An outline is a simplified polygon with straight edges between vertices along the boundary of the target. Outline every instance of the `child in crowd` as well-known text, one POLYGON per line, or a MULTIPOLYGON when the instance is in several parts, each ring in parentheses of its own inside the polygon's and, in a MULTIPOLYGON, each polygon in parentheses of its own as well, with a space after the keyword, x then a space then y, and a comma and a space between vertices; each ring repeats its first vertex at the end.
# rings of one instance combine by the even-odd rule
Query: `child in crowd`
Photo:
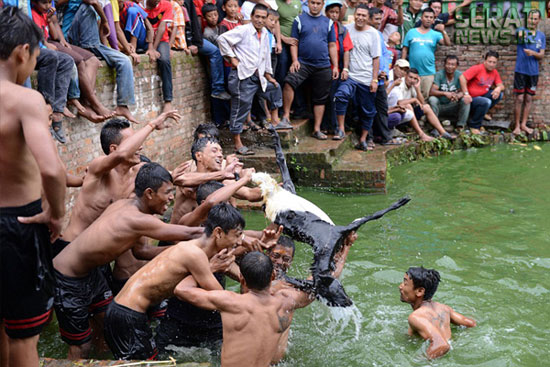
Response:
POLYGON ((170 43, 171 49, 178 51, 184 51, 188 54, 190 54, 187 44, 185 36, 185 23, 189 21, 189 17, 186 13, 186 11, 183 0, 172 0, 171 2, 173 10, 174 20, 171 26, 170 33, 170 43))
POLYGON ((223 6, 222 8, 225 13, 226 14, 224 18, 220 23, 221 32, 220 34, 233 29, 242 23, 238 16, 239 14, 239 4, 237 0, 223 0, 223 6))
POLYGON ((201 11, 203 15, 206 25, 203 32, 203 37, 212 43, 212 44, 217 45, 217 40, 218 36, 222 33, 220 27, 218 24, 219 15, 218 14, 217 7, 211 3, 207 3, 202 7, 201 11))
POLYGON ((386 44, 387 48, 393 55, 392 61, 390 65, 390 69, 392 69, 395 64, 396 61, 401 58, 401 51, 397 49, 397 46, 400 45, 401 41, 401 36, 399 32, 393 32, 389 37, 386 44))
POLYGON ((335 94, 340 84, 340 80, 344 80, 343 72, 346 71, 346 79, 347 77, 347 68, 344 67, 344 61, 345 59, 349 60, 349 55, 350 51, 353 47, 353 44, 346 28, 339 20, 342 9, 342 3, 338 0, 327 0, 325 7, 325 15, 334 22, 334 30, 335 34, 339 73, 342 75, 342 79, 336 79, 332 81, 329 100, 327 102, 325 110, 325 115, 323 121, 324 129, 329 133, 334 133, 333 140, 341 140, 346 136, 342 126, 337 126, 336 112, 333 103, 335 94))

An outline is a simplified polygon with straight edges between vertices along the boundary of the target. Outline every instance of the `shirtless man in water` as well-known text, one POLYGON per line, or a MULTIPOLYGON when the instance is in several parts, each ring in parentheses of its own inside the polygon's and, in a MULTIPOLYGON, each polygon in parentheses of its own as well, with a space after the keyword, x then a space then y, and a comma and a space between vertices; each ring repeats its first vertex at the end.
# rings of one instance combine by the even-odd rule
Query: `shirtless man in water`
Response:
POLYGON ((291 321, 290 314, 295 307, 295 301, 286 288, 273 293, 270 286, 273 269, 272 263, 268 257, 260 252, 250 252, 244 256, 240 264, 240 278, 241 286, 249 290, 246 294, 238 294, 230 291, 218 290, 205 290, 197 287, 195 279, 191 276, 183 280, 175 289, 175 294, 179 297, 196 306, 211 310, 220 310, 223 324, 223 339, 221 359, 221 367, 239 367, 244 366, 265 367, 269 366, 277 350, 279 342, 283 334, 289 328, 291 321))
POLYGON ((203 235, 197 239, 185 242, 181 242, 169 248, 140 269, 131 277, 108 308, 105 321, 105 338, 116 359, 135 360, 153 359, 157 353, 151 329, 148 323, 146 312, 148 308, 165 298, 173 295, 175 287, 187 276, 191 273, 203 289, 216 290, 222 290, 221 286, 212 273, 225 270, 233 261, 232 251, 223 254, 219 263, 213 269, 209 264, 209 259, 222 250, 241 245, 242 241, 245 222, 238 210, 226 203, 221 203, 211 208, 204 226, 205 230, 203 235))
POLYGON ((59 235, 65 210, 64 201, 66 182, 64 169, 49 131, 47 110, 44 99, 37 91, 21 86, 34 70, 42 33, 29 17, 18 9, 13 7, 0 10, 0 177, 0 321, 0 341, 0 365, 12 367, 35 367, 39 364, 37 346, 40 332, 50 316, 53 293, 53 278, 50 254, 50 239, 55 239, 59 235), (43 209, 41 203, 41 192, 45 198, 43 209))
POLYGON ((476 326, 475 320, 464 316, 458 313, 448 306, 431 300, 437 288, 440 280, 440 275, 436 270, 419 267, 410 267, 404 276, 403 281, 399 286, 401 301, 410 304, 414 310, 408 317, 409 326, 408 333, 410 336, 417 332, 423 339, 431 341, 427 351, 427 356, 431 359, 437 358, 447 353, 450 349, 449 341, 451 337, 450 323, 470 327, 476 326))
POLYGON ((55 304, 62 339, 69 344, 69 359, 78 359, 86 356, 90 348, 91 330, 89 326, 90 312, 98 316, 100 326, 105 309, 112 298, 112 294, 98 268, 111 262, 128 249, 134 248, 134 255, 140 259, 151 259, 166 248, 148 246, 134 247, 141 236, 146 236, 154 239, 173 241, 187 240, 201 235, 204 229, 197 227, 193 228, 180 225, 165 224, 153 214, 162 214, 173 199, 172 177, 166 169, 156 163, 146 163, 139 171, 135 180, 135 198, 118 200, 107 208, 100 217, 96 220, 54 258, 53 263, 58 287, 55 304))

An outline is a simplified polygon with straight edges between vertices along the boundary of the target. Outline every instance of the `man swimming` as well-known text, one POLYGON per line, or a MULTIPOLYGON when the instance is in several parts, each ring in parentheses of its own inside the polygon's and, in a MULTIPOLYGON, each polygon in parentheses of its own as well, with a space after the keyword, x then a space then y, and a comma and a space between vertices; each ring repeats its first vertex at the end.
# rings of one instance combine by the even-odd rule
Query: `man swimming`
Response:
POLYGON ((98 268, 114 260, 128 249, 133 248, 136 259, 151 259, 167 248, 148 246, 134 247, 142 236, 160 240, 175 241, 186 240, 198 237, 203 233, 203 228, 166 224, 153 215, 165 213, 169 203, 173 198, 172 178, 168 171, 156 163, 148 163, 140 168, 135 180, 135 198, 118 200, 112 204, 86 229, 54 258, 53 263, 55 270, 58 289, 55 301, 55 307, 62 339, 69 344, 69 358, 76 359, 86 356, 90 348, 91 332, 89 321, 91 314, 95 314, 101 327, 104 312, 112 298, 112 294, 98 268))
POLYGON ((241 286, 249 290, 246 294, 238 294, 230 291, 220 290, 208 291, 197 287, 195 279, 191 276, 183 280, 176 288, 174 292, 177 296, 196 306, 211 310, 220 310, 223 324, 223 341, 221 359, 221 367, 240 367, 244 366, 265 367, 269 366, 277 349, 279 341, 285 331, 289 328, 291 320, 289 314, 295 306, 295 302, 287 290, 280 290, 273 293, 270 286, 273 269, 272 263, 268 257, 260 252, 250 252, 244 256, 240 264, 241 286))
POLYGON ((133 275, 115 298, 113 303, 108 308, 105 320, 105 338, 114 355, 118 359, 132 360, 141 359, 153 359, 157 353, 151 329, 148 323, 146 312, 148 308, 165 298, 173 295, 174 289, 184 278, 190 274, 194 277, 202 288, 209 290, 222 290, 222 287, 212 272, 224 271, 233 261, 232 251, 223 254, 221 266, 213 267, 209 264, 209 259, 222 250, 241 245, 242 241, 245 222, 238 210, 226 203, 221 203, 211 208, 204 224, 205 232, 200 238, 185 242, 181 242, 171 247, 144 266, 133 275))
POLYGON ((36 91, 22 86, 34 69, 39 51, 39 43, 42 39, 42 32, 27 15, 14 6, 0 10, 0 201, 0 320, 1 334, 7 332, 7 337, 0 336, 0 365, 6 363, 11 367, 36 367, 39 363, 37 348, 39 334, 51 315, 54 282, 50 250, 50 239, 54 240, 59 236, 65 211, 66 174, 49 131, 47 107, 43 97, 36 91), (41 202, 42 193, 46 199, 41 202))
POLYGON ((450 349, 449 341, 451 337, 450 323, 470 327, 476 326, 475 320, 464 316, 455 311, 450 307, 446 305, 432 301, 432 297, 437 289, 440 279, 439 273, 433 269, 426 269, 422 267, 410 267, 406 273, 401 284, 399 286, 401 301, 408 303, 412 306, 413 311, 408 318, 409 325, 408 334, 412 335, 417 332, 423 339, 431 341, 427 351, 427 355, 429 359, 437 358, 447 353, 450 349))

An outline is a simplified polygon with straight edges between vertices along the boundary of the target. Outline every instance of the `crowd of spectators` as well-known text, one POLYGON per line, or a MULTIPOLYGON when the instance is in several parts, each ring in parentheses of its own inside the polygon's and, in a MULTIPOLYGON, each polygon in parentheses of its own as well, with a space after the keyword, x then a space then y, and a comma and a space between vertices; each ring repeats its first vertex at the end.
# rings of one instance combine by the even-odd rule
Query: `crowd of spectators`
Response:
MULTIPOLYGON (((468 8, 473 0, 466 0, 444 12, 443 0, 410 0, 406 7, 401 0, 342 1, 338 0, 142 0, 31 0, 29 15, 42 30, 44 37, 36 68, 38 72, 38 88, 51 108, 52 134, 61 144, 66 141, 61 120, 65 117, 75 117, 66 105, 74 106, 78 114, 94 122, 101 122, 118 115, 136 123, 129 107, 135 104, 133 66, 140 62, 140 54, 146 54, 158 67, 162 87, 163 111, 170 111, 173 94, 171 56, 176 52, 203 56, 208 62, 213 122, 220 128, 228 127, 233 134, 236 153, 243 155, 255 154, 239 137, 248 129, 256 130, 271 122, 277 129, 292 129, 291 117, 310 117, 313 121, 313 137, 320 140, 345 138, 347 130, 356 129, 359 136, 358 150, 372 150, 376 144, 401 144, 405 141, 395 127, 408 122, 422 140, 429 141, 435 137, 454 138, 445 128, 453 118, 458 129, 469 128, 472 133, 482 133, 482 121, 491 119, 490 110, 502 99, 504 86, 497 70, 499 53, 489 50, 479 65, 466 65, 462 74, 457 56, 450 53, 445 56, 444 69, 436 70, 435 52, 438 45, 450 46, 452 42, 445 28, 453 25, 462 8, 468 8), (116 70, 117 106, 112 110, 102 105, 95 93, 95 81, 100 59, 116 70), (426 133, 421 127, 430 125, 426 133)), ((533 133, 527 122, 538 80, 538 64, 544 55, 545 35, 536 29, 542 15, 537 9, 527 14, 526 27, 517 29, 518 55, 514 81, 515 105, 514 133, 533 133)), ((18 5, 18 0, 5 0, 3 6, 18 5)))

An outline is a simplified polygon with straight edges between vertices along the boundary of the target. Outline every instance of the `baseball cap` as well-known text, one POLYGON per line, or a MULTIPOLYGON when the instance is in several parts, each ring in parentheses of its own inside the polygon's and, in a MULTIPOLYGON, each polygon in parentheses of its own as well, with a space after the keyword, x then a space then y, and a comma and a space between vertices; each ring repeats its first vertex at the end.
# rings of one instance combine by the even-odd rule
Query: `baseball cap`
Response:
POLYGON ((409 62, 405 59, 398 59, 395 63, 395 65, 400 67, 403 68, 410 68, 410 66, 409 62))
POLYGON ((331 6, 336 5, 340 7, 344 6, 340 0, 327 0, 325 4, 325 9, 331 6))

